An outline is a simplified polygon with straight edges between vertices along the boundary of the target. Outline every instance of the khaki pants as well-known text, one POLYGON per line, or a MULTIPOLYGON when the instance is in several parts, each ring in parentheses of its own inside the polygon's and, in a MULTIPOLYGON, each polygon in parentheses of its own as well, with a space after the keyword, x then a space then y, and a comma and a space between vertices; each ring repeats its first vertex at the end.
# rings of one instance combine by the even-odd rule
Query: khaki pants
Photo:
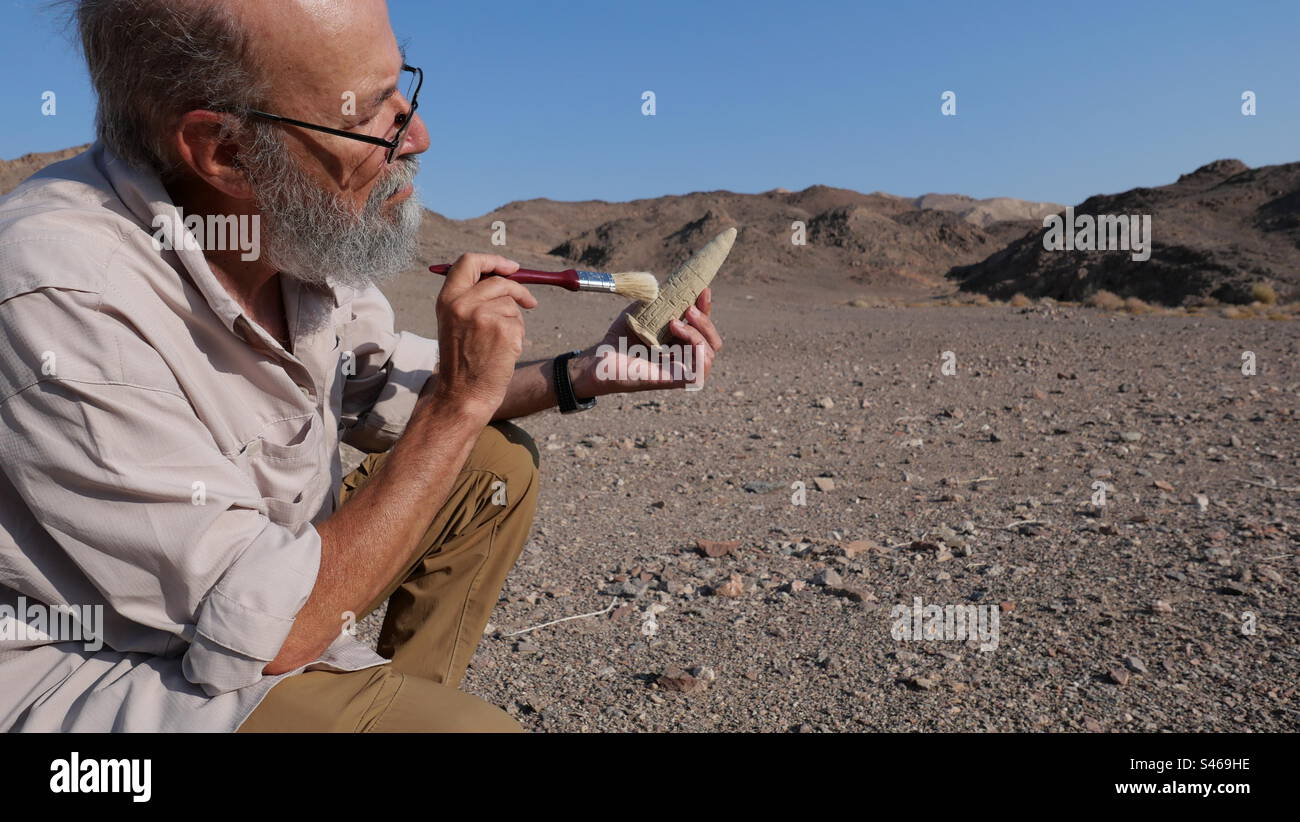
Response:
MULTIPOLYGON (((515 563, 528 536, 536 506, 538 453, 532 439, 514 424, 502 422, 485 427, 456 480, 446 504, 433 517, 408 567, 365 611, 366 615, 388 600, 388 608, 379 638, 378 653, 392 660, 390 664, 353 672, 310 671, 290 676, 278 683, 240 728, 240 732, 406 731, 411 732, 462 731, 519 732, 524 729, 504 711, 457 689, 498 598, 504 579, 515 563)), ((341 502, 370 478, 388 455, 372 454, 344 481, 340 493, 341 502)))

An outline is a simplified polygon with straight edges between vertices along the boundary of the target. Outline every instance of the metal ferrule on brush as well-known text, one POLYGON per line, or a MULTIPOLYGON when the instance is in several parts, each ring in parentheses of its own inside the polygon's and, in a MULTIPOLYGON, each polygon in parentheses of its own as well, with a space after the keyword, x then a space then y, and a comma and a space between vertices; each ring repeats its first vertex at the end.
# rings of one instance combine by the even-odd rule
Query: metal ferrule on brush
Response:
POLYGON ((615 281, 613 276, 607 273, 577 270, 579 291, 615 292, 615 281))

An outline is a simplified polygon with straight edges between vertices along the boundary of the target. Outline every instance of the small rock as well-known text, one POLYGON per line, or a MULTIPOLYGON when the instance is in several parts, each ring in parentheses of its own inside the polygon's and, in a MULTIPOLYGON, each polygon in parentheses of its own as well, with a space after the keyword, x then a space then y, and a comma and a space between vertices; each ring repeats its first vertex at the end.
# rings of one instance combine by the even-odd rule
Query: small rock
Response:
POLYGON ((1123 658, 1124 665, 1132 672, 1143 675, 1149 673, 1149 669, 1141 658, 1133 655, 1128 655, 1123 658))
POLYGON ((824 409, 832 409, 834 406, 834 401, 829 397, 822 397, 817 400, 815 404, 816 407, 824 409))
POLYGON ((728 581, 718 586, 714 591, 718 595, 730 598, 740 598, 744 593, 744 586, 743 579, 737 574, 732 574, 728 581))
POLYGON ((944 525, 940 525, 932 530, 931 534, 935 537, 953 547, 957 547, 964 543, 954 530, 944 525))
POLYGON ((1112 683, 1120 686, 1124 686, 1130 681, 1130 673, 1125 669, 1116 667, 1112 668, 1108 671, 1108 677, 1112 683))
POLYGON ((858 603, 875 601, 874 595, 864 589, 855 587, 838 587, 836 588, 828 588, 828 592, 836 596, 850 600, 851 602, 858 603))
POLYGON ((658 675, 654 682, 663 690, 684 693, 697 693, 706 690, 709 682, 696 677, 676 666, 671 666, 662 673, 658 675))
POLYGON ((714 541, 697 539, 696 544, 698 551, 704 556, 712 558, 719 558, 727 556, 737 550, 740 544, 739 540, 725 541, 714 541))
POLYGON ((833 569, 826 569, 819 572, 815 575, 813 580, 815 584, 827 587, 840 587, 843 583, 841 575, 833 569))
POLYGON ((1126 431, 1120 433, 1120 439, 1125 442, 1134 443, 1141 441, 1143 435, 1137 431, 1126 431))
POLYGON ((832 478, 819 476, 814 478, 813 481, 818 491, 827 492, 835 490, 835 483, 832 478))
POLYGON ((845 557, 852 559, 866 553, 884 553, 884 549, 876 543, 869 540, 856 540, 841 545, 840 549, 845 557))
POLYGON ((1150 607, 1151 613, 1162 614, 1171 614, 1174 610, 1171 604, 1161 599, 1157 599, 1151 603, 1150 607))

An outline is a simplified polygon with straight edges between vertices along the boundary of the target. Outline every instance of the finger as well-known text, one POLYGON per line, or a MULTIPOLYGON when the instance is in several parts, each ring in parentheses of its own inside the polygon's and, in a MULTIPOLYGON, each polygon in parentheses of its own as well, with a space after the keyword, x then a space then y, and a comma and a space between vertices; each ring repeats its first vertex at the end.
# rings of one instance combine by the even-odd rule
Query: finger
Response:
POLYGON ((708 346, 708 342, 701 332, 694 327, 680 320, 673 320, 670 324, 670 330, 680 339, 693 345, 699 345, 708 346))
POLYGON ((722 346, 722 341, 719 333, 707 313, 693 306, 686 311, 686 319, 689 324, 700 331, 705 339, 715 352, 720 350, 722 346))
POLYGON ((518 319, 522 321, 523 315, 517 300, 513 295, 502 295, 486 301, 479 306, 478 310, 490 315, 501 316, 518 319))
MULTIPOLYGON (((690 344, 693 350, 691 354, 690 367, 683 380, 678 381, 685 384, 704 380, 710 371, 713 358, 713 352, 700 332, 691 326, 678 320, 673 320, 677 327, 669 326, 677 336, 690 344)), ((679 355, 673 359, 682 359, 679 355)))
POLYGON ((706 315, 711 314, 712 300, 710 287, 705 287, 697 298, 695 305, 706 315))
POLYGON ((537 307, 538 303, 536 299, 526 287, 505 277, 497 276, 488 276, 473 285, 471 291, 464 297, 473 301, 488 301, 504 296, 510 297, 521 307, 531 309, 537 307))
POLYGON ((486 274, 499 273, 505 275, 513 274, 519 267, 518 263, 498 255, 470 253, 461 255, 448 272, 441 292, 445 299, 452 299, 462 294, 478 282, 486 274))

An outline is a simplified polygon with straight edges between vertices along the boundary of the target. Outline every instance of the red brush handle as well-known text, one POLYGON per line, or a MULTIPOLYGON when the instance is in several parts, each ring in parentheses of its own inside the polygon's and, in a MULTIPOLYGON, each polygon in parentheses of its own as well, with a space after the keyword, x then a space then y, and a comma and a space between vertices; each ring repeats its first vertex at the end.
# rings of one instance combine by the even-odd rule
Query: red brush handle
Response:
MULTIPOLYGON (((573 268, 558 272, 548 272, 521 268, 513 274, 507 276, 493 273, 490 276, 505 276, 512 281, 525 285, 549 285, 561 287, 571 291, 579 291, 579 280, 577 271, 573 268)), ((430 265, 429 270, 434 273, 445 275, 449 272, 452 266, 448 264, 430 265)))

